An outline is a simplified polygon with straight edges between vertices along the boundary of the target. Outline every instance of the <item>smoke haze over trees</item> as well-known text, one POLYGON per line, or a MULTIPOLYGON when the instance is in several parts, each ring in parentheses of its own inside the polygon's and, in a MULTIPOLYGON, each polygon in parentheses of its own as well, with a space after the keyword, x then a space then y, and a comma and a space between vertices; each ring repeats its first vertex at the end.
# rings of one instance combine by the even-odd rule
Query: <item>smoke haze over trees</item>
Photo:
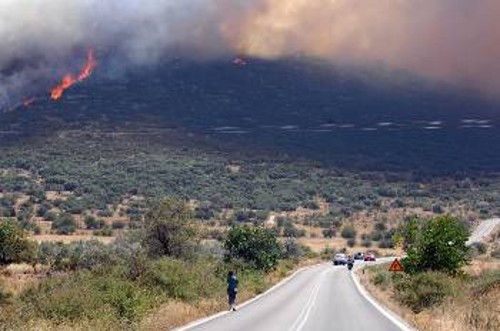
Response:
POLYGON ((272 59, 297 55, 316 57, 338 64, 378 66, 391 69, 403 69, 434 80, 444 81, 495 94, 500 88, 500 65, 497 60, 500 55, 500 3, 495 0, 440 0, 423 2, 411 0, 316 0, 258 0, 249 2, 238 0, 160 0, 156 1, 122 0, 99 1, 95 0, 5 0, 0 3, 0 104, 6 104, 58 81, 65 72, 80 62, 86 48, 95 48, 98 54, 105 55, 111 59, 108 69, 133 67, 144 64, 154 64, 163 59, 180 56, 203 60, 236 54, 272 59))

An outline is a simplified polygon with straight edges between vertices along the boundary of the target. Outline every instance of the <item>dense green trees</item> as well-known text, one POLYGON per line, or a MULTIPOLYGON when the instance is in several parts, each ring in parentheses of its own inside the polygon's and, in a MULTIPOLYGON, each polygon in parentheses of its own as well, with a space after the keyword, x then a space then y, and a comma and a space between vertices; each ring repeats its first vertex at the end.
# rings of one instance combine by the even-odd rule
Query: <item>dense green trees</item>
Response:
POLYGON ((281 247, 277 239, 277 235, 273 230, 262 227, 252 226, 234 226, 228 233, 223 245, 227 251, 228 259, 241 259, 249 263, 258 269, 268 270, 273 268, 277 263, 281 255, 281 247))

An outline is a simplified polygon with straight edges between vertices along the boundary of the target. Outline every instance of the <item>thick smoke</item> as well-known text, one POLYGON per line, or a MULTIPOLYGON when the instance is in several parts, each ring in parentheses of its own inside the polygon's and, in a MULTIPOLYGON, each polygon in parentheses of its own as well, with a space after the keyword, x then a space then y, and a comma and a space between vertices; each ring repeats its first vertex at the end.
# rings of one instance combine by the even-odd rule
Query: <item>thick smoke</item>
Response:
POLYGON ((154 64, 161 59, 179 54, 197 59, 215 58, 235 53, 266 58, 277 58, 298 54, 317 57, 339 63, 347 62, 351 65, 382 65, 389 68, 407 70, 431 79, 446 81, 492 93, 500 92, 500 1, 496 0, 284 0, 105 0, 0 0, 0 104, 11 102, 41 85, 57 81, 63 73, 81 61, 85 48, 94 47, 98 54, 108 54, 122 65, 154 64))

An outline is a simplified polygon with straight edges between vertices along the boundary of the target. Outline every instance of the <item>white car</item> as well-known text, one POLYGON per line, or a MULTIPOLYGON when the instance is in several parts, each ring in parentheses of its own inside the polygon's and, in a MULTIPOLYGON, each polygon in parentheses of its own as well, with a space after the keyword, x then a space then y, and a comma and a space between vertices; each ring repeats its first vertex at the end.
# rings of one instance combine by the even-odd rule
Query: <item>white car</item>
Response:
POLYGON ((347 257, 346 255, 342 253, 339 253, 335 255, 333 259, 333 264, 336 265, 343 265, 347 264, 347 257))

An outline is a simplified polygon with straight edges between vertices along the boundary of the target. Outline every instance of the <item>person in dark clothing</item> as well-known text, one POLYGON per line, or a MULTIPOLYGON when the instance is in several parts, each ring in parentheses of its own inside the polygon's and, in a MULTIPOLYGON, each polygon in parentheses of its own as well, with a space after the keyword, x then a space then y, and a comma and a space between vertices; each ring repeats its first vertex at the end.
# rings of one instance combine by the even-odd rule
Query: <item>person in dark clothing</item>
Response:
POLYGON ((227 286, 228 301, 229 305, 229 309, 233 311, 236 311, 235 305, 237 292, 238 292, 238 280, 234 272, 229 270, 228 274, 227 279, 228 288, 227 286))

